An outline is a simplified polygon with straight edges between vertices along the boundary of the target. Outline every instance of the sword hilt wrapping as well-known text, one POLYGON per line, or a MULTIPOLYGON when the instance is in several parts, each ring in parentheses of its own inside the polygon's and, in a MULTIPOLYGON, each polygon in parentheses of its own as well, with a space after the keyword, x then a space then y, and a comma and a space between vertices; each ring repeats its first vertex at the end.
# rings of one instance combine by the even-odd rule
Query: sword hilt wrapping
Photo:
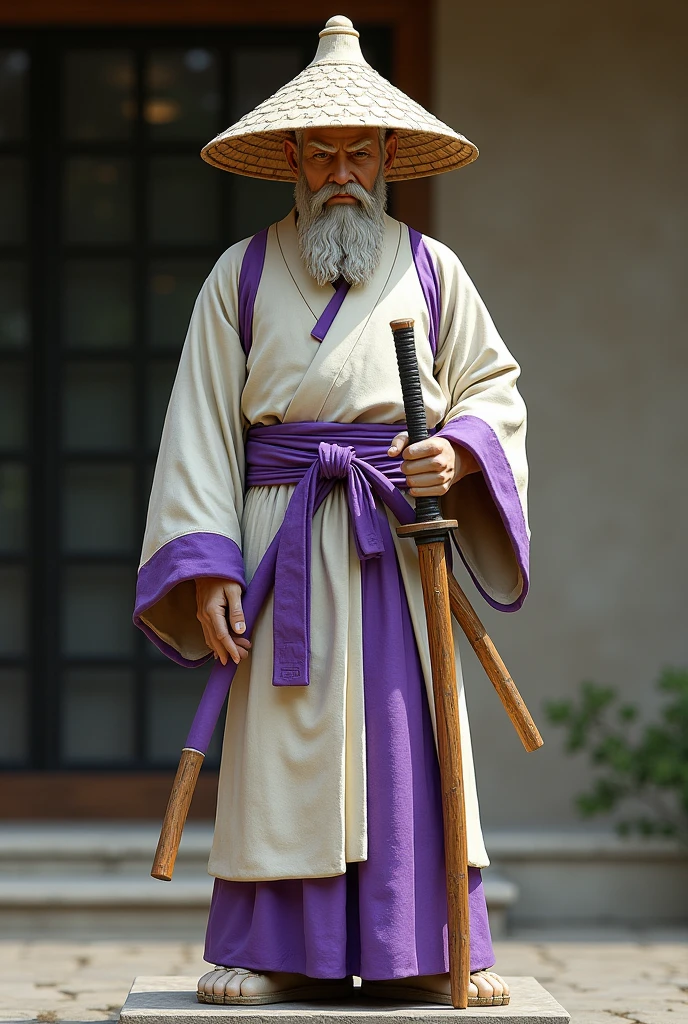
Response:
MULTIPOLYGON (((415 345, 414 324, 413 319, 394 320, 390 324, 393 333, 409 438, 411 444, 427 439, 429 435, 415 345)), ((443 519, 439 498, 435 496, 418 496, 415 503, 416 522, 421 523, 443 519)))

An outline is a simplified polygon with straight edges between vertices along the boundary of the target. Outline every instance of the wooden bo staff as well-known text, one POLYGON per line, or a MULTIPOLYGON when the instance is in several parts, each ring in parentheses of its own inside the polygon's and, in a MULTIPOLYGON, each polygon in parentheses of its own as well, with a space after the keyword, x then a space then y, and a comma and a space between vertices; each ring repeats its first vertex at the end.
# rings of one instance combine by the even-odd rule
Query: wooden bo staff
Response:
POLYGON ((452 572, 448 571, 449 600, 452 613, 459 623, 467 638, 499 696, 526 750, 532 752, 542 747, 544 742, 513 680, 481 621, 452 572))

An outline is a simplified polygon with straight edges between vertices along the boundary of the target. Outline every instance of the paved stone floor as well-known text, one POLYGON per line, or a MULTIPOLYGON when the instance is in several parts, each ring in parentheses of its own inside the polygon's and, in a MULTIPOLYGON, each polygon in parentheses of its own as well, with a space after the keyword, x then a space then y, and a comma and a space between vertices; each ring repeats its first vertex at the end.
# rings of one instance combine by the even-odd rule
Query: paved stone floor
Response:
MULTIPOLYGON (((575 1024, 688 1024, 688 938, 684 935, 618 937, 602 941, 563 933, 561 937, 521 937, 496 943, 497 969, 505 975, 533 975, 567 1008, 575 1024)), ((116 1021, 134 975, 173 974, 200 974, 204 968, 199 944, 121 941, 9 942, 0 940, 0 1022, 73 1022, 116 1021)))

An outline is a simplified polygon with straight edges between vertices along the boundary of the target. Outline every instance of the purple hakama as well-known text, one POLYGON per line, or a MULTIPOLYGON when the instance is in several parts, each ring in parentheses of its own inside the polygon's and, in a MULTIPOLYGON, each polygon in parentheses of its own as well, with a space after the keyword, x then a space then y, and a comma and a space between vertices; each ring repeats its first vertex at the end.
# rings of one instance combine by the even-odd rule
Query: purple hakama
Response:
MULTIPOLYGON (((367 762, 368 860, 348 866, 347 875, 317 879, 240 882, 216 879, 207 929, 205 959, 215 964, 241 966, 252 970, 299 972, 314 978, 340 978, 354 974, 372 981, 443 973, 448 970, 446 893, 439 769, 426 693, 407 602, 386 514, 378 508, 377 515, 384 543, 383 556, 362 561, 364 672, 367 762)), ((492 966, 495 962, 480 869, 469 867, 470 957, 472 971, 492 966)))

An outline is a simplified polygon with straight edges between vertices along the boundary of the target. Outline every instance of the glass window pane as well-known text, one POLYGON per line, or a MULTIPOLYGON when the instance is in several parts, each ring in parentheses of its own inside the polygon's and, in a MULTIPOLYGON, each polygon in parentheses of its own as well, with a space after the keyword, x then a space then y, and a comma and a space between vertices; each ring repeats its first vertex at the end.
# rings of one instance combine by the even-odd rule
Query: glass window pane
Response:
POLYGON ((63 436, 65 449, 72 451, 108 451, 129 449, 133 442, 133 400, 131 367, 116 363, 84 363, 70 363, 66 368, 63 401, 63 436))
POLYGON ((26 466, 19 463, 0 463, 0 553, 18 553, 25 549, 27 536, 28 498, 28 475, 26 466))
POLYGON ((294 205, 294 189, 292 184, 281 182, 271 182, 235 175, 233 183, 232 200, 232 228, 234 237, 238 240, 254 234, 271 223, 283 219, 294 205))
POLYGON ((78 261, 69 261, 65 269, 64 304, 64 342, 67 348, 82 349, 119 349, 129 346, 132 340, 133 314, 132 278, 130 265, 124 261, 78 261))
POLYGON ((26 444, 27 436, 27 375, 26 368, 21 365, 3 364, 0 360, 0 449, 20 449, 26 444))
POLYGON ((28 759, 28 683, 26 673, 21 670, 9 669, 1 669, 0 674, 0 763, 21 763, 28 759))
POLYGON ((128 762, 134 755, 133 723, 134 717, 134 688, 131 672, 103 669, 75 669, 65 673, 62 703, 61 758, 63 764, 128 762))
POLYGON ((161 361, 156 361, 149 367, 149 379, 147 409, 147 442, 150 450, 157 450, 159 444, 170 395, 176 374, 177 366, 176 362, 167 360, 161 361))
POLYGON ((0 350, 17 350, 27 347, 29 340, 29 320, 26 290, 26 274, 24 265, 18 262, 3 261, 0 265, 0 350))
POLYGON ((145 116, 153 139, 197 140, 205 143, 217 133, 220 102, 219 87, 219 64, 216 54, 206 49, 195 48, 184 50, 153 51, 147 70, 145 116))
POLYGON ((303 68, 303 51, 297 47, 261 47, 251 46, 238 49, 233 56, 231 75, 231 99, 232 121, 241 117, 271 95, 285 83, 300 73, 303 68))
POLYGON ((26 213, 26 170, 25 161, 11 157, 2 157, 0 161, 0 243, 4 244, 21 243, 25 237, 26 213))
POLYGON ((159 157, 151 160, 149 201, 151 238, 154 242, 171 243, 204 243, 216 241, 218 234, 218 175, 197 156, 189 157, 159 157))
POLYGON ((131 185, 129 160, 111 157, 79 157, 69 159, 65 165, 64 216, 66 241, 74 243, 115 243, 128 241, 131 236, 131 185))
POLYGON ((131 620, 134 600, 134 575, 129 568, 114 566, 89 566, 70 566, 65 573, 62 607, 62 641, 64 654, 75 656, 93 656, 124 655, 132 653, 134 641, 134 627, 131 620))
POLYGON ((26 106, 28 75, 30 62, 28 52, 19 49, 9 50, 0 50, 0 141, 8 141, 22 138, 26 132, 26 106))
POLYGON ((161 260, 153 263, 149 283, 149 303, 150 345, 155 348, 179 351, 183 344, 192 310, 199 291, 212 266, 213 260, 202 259, 198 260, 161 260))
POLYGON ((135 74, 133 55, 125 51, 109 50, 87 50, 70 52, 65 55, 64 73, 65 93, 65 133, 70 140, 83 140, 120 139, 129 137, 136 112, 134 96, 135 74))
MULTIPOLYGON (((178 759, 211 669, 208 665, 192 670, 176 666, 152 669, 150 675, 150 708, 147 726, 147 759, 154 764, 176 763, 178 759)), ((218 761, 221 747, 222 729, 220 725, 215 731, 207 756, 207 761, 218 761)))
POLYGON ((67 553, 99 552, 104 554, 128 552, 133 548, 134 528, 134 510, 133 506, 134 480, 132 466, 83 465, 79 464, 67 467, 62 494, 62 523, 63 545, 67 553))
POLYGON ((28 603, 28 588, 26 570, 21 566, 0 566, 0 655, 9 656, 19 656, 27 651, 28 603))

